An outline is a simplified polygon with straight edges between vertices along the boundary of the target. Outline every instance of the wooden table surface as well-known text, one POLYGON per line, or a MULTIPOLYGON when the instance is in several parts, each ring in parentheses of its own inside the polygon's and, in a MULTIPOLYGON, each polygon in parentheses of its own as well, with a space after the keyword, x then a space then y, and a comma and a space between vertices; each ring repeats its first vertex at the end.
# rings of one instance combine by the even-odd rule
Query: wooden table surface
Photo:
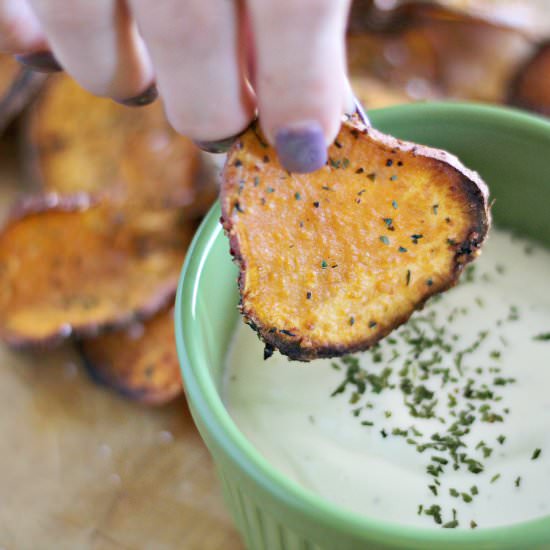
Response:
MULTIPOLYGON (((30 550, 133 549, 240 550, 244 547, 232 524, 224 507, 210 457, 195 428, 183 398, 164 408, 148 409, 129 402, 92 383, 83 369, 78 356, 71 347, 33 354, 11 351, 0 344, 0 550, 30 550)), ((8 140, 0 141, 0 214, 2 218, 21 188, 14 144, 8 140)))

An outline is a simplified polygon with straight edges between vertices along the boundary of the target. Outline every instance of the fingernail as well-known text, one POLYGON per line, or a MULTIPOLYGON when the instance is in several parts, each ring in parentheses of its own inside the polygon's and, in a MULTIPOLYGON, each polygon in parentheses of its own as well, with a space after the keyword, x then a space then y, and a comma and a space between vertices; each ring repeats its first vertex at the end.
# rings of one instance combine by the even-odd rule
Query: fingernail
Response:
POLYGON ((227 152, 235 140, 240 134, 236 134, 236 135, 226 138, 220 140, 212 141, 207 141, 195 140, 194 143, 201 149, 207 152, 212 153, 223 153, 227 152))
POLYGON ((36 52, 29 54, 16 55, 15 58, 18 62, 28 68, 37 72, 50 73, 63 71, 63 69, 50 51, 43 51, 39 52, 36 52))
POLYGON ((371 126, 370 120, 360 101, 355 97, 354 100, 355 102, 356 112, 360 119, 365 125, 366 126, 371 126))
POLYGON ((131 98, 126 99, 122 100, 114 100, 118 103, 130 107, 139 107, 148 105, 152 103, 157 99, 158 95, 158 91, 156 85, 152 83, 145 91, 138 95, 131 98))
POLYGON ((275 142, 279 160, 283 167, 290 172, 303 173, 307 173, 312 172, 322 167, 327 161, 327 149, 323 130, 317 122, 310 122, 289 128, 283 128, 277 131, 275 138, 275 142))

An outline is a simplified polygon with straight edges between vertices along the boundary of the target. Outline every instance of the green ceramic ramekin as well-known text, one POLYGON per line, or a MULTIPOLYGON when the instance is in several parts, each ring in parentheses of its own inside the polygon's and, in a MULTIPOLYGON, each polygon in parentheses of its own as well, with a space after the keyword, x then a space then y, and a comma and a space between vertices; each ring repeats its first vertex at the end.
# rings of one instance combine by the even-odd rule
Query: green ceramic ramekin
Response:
MULTIPOLYGON (((200 227, 187 258, 178 290, 175 315, 177 344, 188 401, 197 426, 214 459, 227 504, 249 550, 450 549, 490 549, 501 550, 550 549, 550 517, 506 527, 471 531, 415 528, 359 516, 342 509, 305 489, 279 472, 263 457, 237 428, 223 404, 220 394, 224 355, 238 318, 237 303, 236 270, 231 261, 227 241, 218 222, 220 214, 219 207, 215 205, 200 227)), ((373 126, 402 138, 447 149, 459 156, 466 165, 479 171, 489 184, 495 203, 493 211, 496 223, 513 228, 550 246, 550 122, 512 110, 478 105, 441 103, 408 105, 370 112, 373 126)))

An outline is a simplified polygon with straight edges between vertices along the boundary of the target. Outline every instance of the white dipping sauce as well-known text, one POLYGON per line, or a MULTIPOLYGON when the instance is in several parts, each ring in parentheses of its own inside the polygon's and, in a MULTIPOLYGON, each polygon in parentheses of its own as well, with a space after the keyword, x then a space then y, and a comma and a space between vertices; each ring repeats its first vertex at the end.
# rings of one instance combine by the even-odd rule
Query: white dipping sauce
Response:
POLYGON ((433 300, 406 325, 395 331, 374 350, 355 355, 362 369, 379 377, 385 368, 392 369, 381 392, 376 394, 367 378, 366 391, 354 393, 357 387, 349 383, 342 393, 330 396, 346 378, 347 368, 340 360, 318 360, 308 364, 290 362, 278 353, 264 363, 262 345, 251 329, 243 324, 237 330, 226 363, 225 403, 237 425, 269 462, 305 488, 355 513, 409 525, 481 528, 514 523, 550 514, 550 341, 547 336, 550 331, 550 251, 494 228, 482 255, 456 288, 433 300), (475 417, 468 434, 456 437, 466 445, 456 450, 459 469, 455 470, 448 446, 419 452, 417 445, 434 442, 431 435, 450 436, 451 427, 461 410, 468 411, 456 428, 465 429, 468 414, 475 417), (418 412, 424 404, 436 418, 413 417, 404 400, 413 401, 415 395, 423 398, 416 407, 418 412), (425 387, 407 395, 406 377, 414 388, 425 387), (469 463, 475 471, 478 463, 484 468, 479 474, 468 470, 469 463), (440 506, 441 523, 436 523, 437 510, 431 506, 440 506), (422 381, 422 365, 431 373, 422 381), (433 327, 443 332, 437 341, 433 327), (423 351, 415 359, 414 346, 423 351), (467 392, 468 379, 475 381, 467 392), (401 371, 408 360, 408 372, 401 371))

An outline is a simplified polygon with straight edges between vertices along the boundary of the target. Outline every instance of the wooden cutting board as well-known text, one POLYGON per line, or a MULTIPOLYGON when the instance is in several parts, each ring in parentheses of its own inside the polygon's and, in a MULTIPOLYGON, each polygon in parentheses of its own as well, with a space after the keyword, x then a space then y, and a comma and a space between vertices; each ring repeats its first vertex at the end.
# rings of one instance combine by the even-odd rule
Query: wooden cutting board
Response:
MULTIPOLYGON (((211 459, 195 428, 183 398, 165 408, 151 409, 136 405, 92 383, 71 346, 51 352, 30 353, 12 352, 0 343, 0 550, 104 550, 133 549, 240 550, 244 547, 231 522, 223 504, 211 459)), ((21 189, 15 146, 11 140, 0 141, 0 219, 4 219, 5 213, 21 189)))

